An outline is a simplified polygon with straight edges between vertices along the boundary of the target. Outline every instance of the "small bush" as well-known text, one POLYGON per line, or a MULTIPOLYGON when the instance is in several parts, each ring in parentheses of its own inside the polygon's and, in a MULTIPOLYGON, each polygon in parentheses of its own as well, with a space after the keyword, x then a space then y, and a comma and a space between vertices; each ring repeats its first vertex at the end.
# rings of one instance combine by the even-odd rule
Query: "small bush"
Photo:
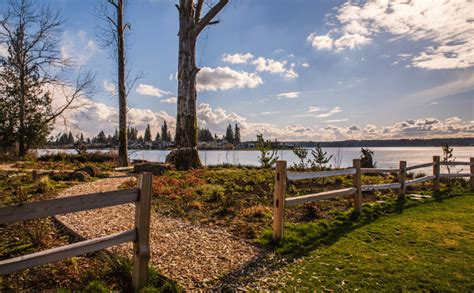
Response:
POLYGON ((35 184, 36 192, 37 193, 45 193, 51 190, 50 182, 49 181, 49 177, 45 176, 43 176, 37 180, 35 184))
POLYGON ((240 212, 242 216, 249 218, 271 218, 272 216, 272 209, 269 207, 261 205, 258 205, 243 209, 240 212))
POLYGON ((189 208, 194 209, 200 210, 203 206, 203 203, 199 201, 191 201, 189 204, 189 208))

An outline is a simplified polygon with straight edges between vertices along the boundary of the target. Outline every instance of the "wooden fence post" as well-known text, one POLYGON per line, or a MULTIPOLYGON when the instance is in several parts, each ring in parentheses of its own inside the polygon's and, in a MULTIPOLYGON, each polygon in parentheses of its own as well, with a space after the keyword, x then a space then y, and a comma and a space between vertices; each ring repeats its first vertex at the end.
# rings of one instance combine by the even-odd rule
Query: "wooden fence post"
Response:
POLYGON ((470 182, 471 190, 473 190, 474 192, 474 157, 471 157, 470 160, 470 174, 471 172, 470 182))
POLYGON ((362 211, 362 204, 361 175, 361 164, 360 159, 354 159, 353 162, 353 168, 355 168, 356 172, 353 177, 353 184, 356 189, 357 189, 354 195, 354 210, 357 215, 360 215, 362 211))
POLYGON ((277 241, 281 240, 283 236, 284 216, 285 201, 286 185, 286 175, 287 161, 277 161, 275 171, 274 197, 273 220, 273 240, 277 241))
POLYGON ((440 156, 433 156, 433 176, 435 176, 435 178, 433 180, 433 190, 435 191, 439 191, 440 187, 440 156))
POLYGON ((398 191, 398 200, 399 200, 403 201, 405 198, 407 186, 406 185, 406 178, 407 172, 406 170, 407 166, 407 162, 405 161, 400 161, 399 166, 398 182, 399 182, 401 186, 400 187, 398 191))
POLYGON ((137 233, 137 237, 134 243, 134 251, 132 275, 132 287, 135 292, 138 292, 145 284, 147 279, 148 265, 150 257, 150 246, 149 242, 150 224, 150 211, 152 192, 152 174, 148 172, 143 173, 138 176, 139 199, 136 203, 135 222, 135 228, 137 233))

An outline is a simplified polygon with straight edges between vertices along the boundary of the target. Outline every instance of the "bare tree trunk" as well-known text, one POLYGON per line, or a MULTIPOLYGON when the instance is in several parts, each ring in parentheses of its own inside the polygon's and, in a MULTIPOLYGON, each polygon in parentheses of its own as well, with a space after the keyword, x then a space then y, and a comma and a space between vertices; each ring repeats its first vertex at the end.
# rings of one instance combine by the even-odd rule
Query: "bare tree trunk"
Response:
POLYGON ((177 120, 175 141, 177 147, 167 156, 166 161, 174 164, 178 170, 186 170, 202 166, 197 152, 198 136, 196 106, 197 95, 196 86, 196 77, 199 71, 196 65, 196 42, 200 32, 208 25, 217 23, 212 21, 215 15, 227 4, 228 0, 221 0, 211 8, 201 20, 200 16, 204 0, 198 0, 196 4, 191 0, 180 0, 180 5, 178 6, 180 27, 179 34, 178 78, 177 120))
POLYGON ((127 107, 125 81, 125 61, 124 38, 123 11, 123 0, 118 0, 117 11, 117 41, 118 83, 119 105, 119 166, 128 166, 128 150, 127 125, 127 107))

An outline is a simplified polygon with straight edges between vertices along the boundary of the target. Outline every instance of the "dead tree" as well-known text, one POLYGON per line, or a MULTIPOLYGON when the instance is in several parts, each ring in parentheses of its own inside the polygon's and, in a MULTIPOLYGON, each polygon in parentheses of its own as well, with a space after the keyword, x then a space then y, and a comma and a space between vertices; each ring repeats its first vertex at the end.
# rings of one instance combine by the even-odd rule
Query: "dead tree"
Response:
MULTIPOLYGON (((127 96, 128 96, 126 80, 126 72, 125 35, 125 31, 130 28, 130 24, 124 21, 124 11, 126 4, 126 0, 105 0, 113 7, 113 12, 109 12, 108 8, 102 4, 99 8, 100 17, 107 23, 100 34, 101 46, 111 48, 111 57, 117 61, 117 83, 119 103, 119 166, 128 166, 128 148, 127 125, 127 96)), ((129 87, 129 89, 133 87, 133 83, 139 78, 137 77, 129 87)))
POLYGON ((178 68, 178 89, 177 112, 176 137, 175 135, 176 148, 167 157, 167 162, 175 164, 177 169, 184 170, 200 167, 201 163, 197 152, 198 134, 196 108, 197 91, 196 90, 196 79, 199 69, 196 65, 196 42, 199 35, 207 26, 218 23, 218 21, 213 21, 214 17, 223 9, 229 0, 219 0, 216 4, 211 5, 205 16, 201 17, 205 0, 180 0, 178 5, 176 5, 179 13, 179 45, 178 68))

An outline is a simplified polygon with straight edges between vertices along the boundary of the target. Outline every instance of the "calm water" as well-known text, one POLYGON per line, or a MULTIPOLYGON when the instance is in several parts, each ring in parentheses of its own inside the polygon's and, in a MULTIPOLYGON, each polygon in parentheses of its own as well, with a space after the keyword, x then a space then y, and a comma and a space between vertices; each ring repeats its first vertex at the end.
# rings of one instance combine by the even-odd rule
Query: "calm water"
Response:
MULTIPOLYGON (((386 168, 397 167, 400 160, 406 160, 408 166, 424 163, 432 161, 432 156, 437 155, 442 156, 442 152, 441 147, 375 147, 370 149, 372 150, 378 167, 386 168)), ((220 150, 213 150, 211 151, 199 151, 199 155, 204 165, 213 165, 225 163, 237 165, 237 164, 248 165, 259 165, 258 161, 259 151, 241 150, 234 150, 230 151, 220 150)), ((339 158, 340 163, 340 167, 347 167, 352 165, 352 159, 360 157, 360 148, 323 148, 329 155, 333 155, 333 159, 331 163, 333 167, 339 165, 334 159, 339 158)), ((140 159, 157 162, 164 162, 167 154, 171 151, 163 150, 132 150, 130 153, 130 159, 140 159)), ((474 147, 454 147, 454 155, 457 161, 469 161, 469 157, 474 157, 474 147)), ((279 158, 287 161, 290 166, 298 160, 291 150, 278 151, 279 158)), ((38 151, 39 155, 50 152, 60 152, 75 153, 74 150, 43 149, 38 151)), ((312 156, 308 153, 308 158, 312 156)), ((431 170, 429 168, 424 171, 431 170)))

